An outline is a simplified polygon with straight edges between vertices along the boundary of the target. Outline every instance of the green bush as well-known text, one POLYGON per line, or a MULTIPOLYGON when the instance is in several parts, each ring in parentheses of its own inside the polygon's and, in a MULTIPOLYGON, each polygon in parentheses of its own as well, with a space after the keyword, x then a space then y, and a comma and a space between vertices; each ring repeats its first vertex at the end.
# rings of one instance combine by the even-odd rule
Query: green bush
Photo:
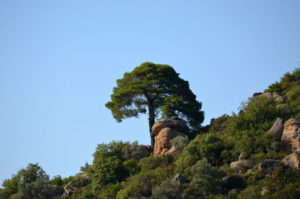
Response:
POLYGON ((210 127, 209 132, 212 133, 223 133, 225 129, 226 129, 228 125, 228 121, 230 117, 227 115, 225 114, 215 119, 214 120, 211 126, 210 127))
MULTIPOLYGON (((138 160, 148 155, 149 153, 146 147, 140 145, 136 142, 131 144, 128 142, 116 142, 114 141, 108 144, 99 144, 94 154, 94 158, 92 168, 87 170, 89 174, 92 178, 92 185, 96 194, 98 192, 107 185, 110 184, 121 182, 130 175, 130 172, 136 172, 133 167, 129 166, 134 166, 132 161, 126 162, 126 161, 131 159, 138 160), (125 160, 126 164, 123 164, 125 160)), ((139 170, 138 169, 137 165, 135 169, 139 170)))
POLYGON ((130 159, 124 162, 123 163, 123 164, 125 168, 129 173, 131 176, 139 172, 141 169, 138 165, 138 161, 134 159, 130 159))
POLYGON ((288 91, 286 95, 287 95, 287 98, 290 105, 295 107, 299 107, 300 105, 300 85, 297 86, 292 88, 288 91))
POLYGON ((213 167, 208 163, 206 159, 205 159, 198 161, 191 169, 191 173, 193 174, 191 182, 189 183, 184 191, 183 198, 193 199, 196 198, 202 198, 211 195, 216 195, 222 193, 224 184, 223 183, 223 179, 224 173, 218 170, 218 169, 219 168, 213 167))
POLYGON ((190 167, 190 166, 194 165, 197 161, 203 159, 201 158, 206 158, 210 164, 215 165, 221 165, 223 164, 222 155, 221 157, 222 152, 225 148, 225 146, 222 139, 216 135, 214 134, 206 134, 202 135, 199 135, 193 140, 190 143, 184 150, 183 153, 176 162, 176 172, 179 173, 184 173, 184 175, 190 175, 189 171, 190 167))
POLYGON ((123 165, 121 160, 119 159, 115 156, 105 156, 101 158, 95 158, 94 160, 92 174, 92 185, 94 189, 95 193, 99 191, 108 184, 120 182, 126 178, 129 174, 128 172, 123 165))
POLYGON ((60 187, 63 186, 63 181, 61 176, 59 175, 55 176, 54 176, 52 180, 50 180, 50 183, 51 185, 60 187))
POLYGON ((120 183, 115 183, 117 184, 111 184, 107 185, 104 189, 102 189, 100 194, 99 197, 99 198, 104 199, 109 199, 116 198, 118 191, 121 190, 122 186, 120 183))
POLYGON ((239 190, 243 189, 247 186, 244 180, 241 176, 236 175, 232 175, 228 177, 227 176, 225 183, 226 189, 229 190, 236 189, 234 190, 239 190))
POLYGON ((152 193, 151 191, 153 184, 154 186, 153 180, 155 179, 156 175, 152 172, 148 171, 150 172, 142 172, 139 174, 131 177, 125 182, 122 183, 123 189, 120 190, 117 194, 117 199, 137 198, 150 197, 152 193))
POLYGON ((293 87, 298 86, 300 85, 300 68, 296 68, 292 73, 287 73, 282 77, 280 82, 277 82, 269 86, 269 88, 264 91, 266 92, 277 92, 285 94, 293 87))
POLYGON ((181 193, 181 192, 180 188, 177 183, 174 179, 168 179, 164 181, 159 185, 155 186, 152 190, 152 198, 155 199, 178 199, 182 198, 181 193))
POLYGON ((142 171, 149 170, 153 170, 159 167, 166 167, 172 164, 174 159, 174 157, 172 156, 166 155, 155 157, 152 154, 151 156, 144 158, 139 161, 139 166, 141 167, 142 171))
POLYGON ((188 137, 178 136, 174 138, 170 141, 173 148, 174 146, 176 150, 177 151, 181 151, 188 145, 189 141, 188 137))

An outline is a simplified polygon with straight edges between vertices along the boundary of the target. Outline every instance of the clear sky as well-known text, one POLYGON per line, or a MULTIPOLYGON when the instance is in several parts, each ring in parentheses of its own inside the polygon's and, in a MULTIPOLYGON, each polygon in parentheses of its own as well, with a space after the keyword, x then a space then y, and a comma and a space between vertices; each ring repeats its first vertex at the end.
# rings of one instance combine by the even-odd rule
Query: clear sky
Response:
POLYGON ((192 90, 203 104, 206 118, 204 124, 208 124, 211 118, 236 111, 240 104, 255 92, 264 90, 270 84, 279 80, 284 73, 292 71, 300 65, 300 0, 225 0, 190 1, 168 0, 125 0, 116 1, 68 0, 35 1, 29 0, 1 0, 0 6, 0 183, 29 163, 39 163, 50 176, 58 175, 67 176, 76 174, 86 161, 91 162, 97 144, 114 140, 132 141, 137 140, 142 144, 150 143, 146 116, 125 120, 118 124, 112 117, 111 112, 103 106, 109 99, 117 79, 145 61, 172 65, 184 80, 188 80, 192 90))

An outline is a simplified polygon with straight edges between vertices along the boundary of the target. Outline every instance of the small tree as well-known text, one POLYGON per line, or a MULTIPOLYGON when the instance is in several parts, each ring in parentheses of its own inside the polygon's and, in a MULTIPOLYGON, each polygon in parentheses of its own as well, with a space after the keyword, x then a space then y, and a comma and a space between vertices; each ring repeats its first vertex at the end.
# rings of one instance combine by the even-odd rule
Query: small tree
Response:
POLYGON ((162 117, 178 116, 187 121, 188 125, 193 129, 199 130, 204 118, 203 110, 201 112, 202 104, 196 100, 196 97, 190 89, 188 82, 180 78, 178 73, 169 65, 163 65, 145 62, 129 73, 125 73, 122 79, 117 79, 117 87, 113 87, 113 93, 111 96, 111 101, 106 104, 106 107, 111 110, 114 118, 120 123, 124 118, 133 117, 138 117, 139 114, 144 113, 148 113, 149 127, 151 139, 151 145, 154 146, 154 137, 151 133, 151 129, 160 112, 162 117))

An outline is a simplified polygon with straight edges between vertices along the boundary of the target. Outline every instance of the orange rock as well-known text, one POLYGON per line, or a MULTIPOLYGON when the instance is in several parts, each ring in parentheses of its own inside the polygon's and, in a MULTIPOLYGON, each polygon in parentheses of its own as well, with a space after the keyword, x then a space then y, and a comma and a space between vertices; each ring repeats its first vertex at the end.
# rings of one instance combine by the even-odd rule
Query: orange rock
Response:
POLYGON ((165 154, 170 154, 176 151, 176 150, 173 146, 172 148, 170 141, 174 138, 178 136, 186 136, 187 131, 188 133, 188 128, 183 120, 176 118, 170 118, 166 119, 162 119, 157 122, 153 125, 152 132, 155 135, 154 156, 159 156, 165 154))
POLYGON ((293 154, 290 154, 283 158, 283 160, 282 160, 284 164, 290 167, 294 168, 299 169, 300 165, 300 154, 296 153, 291 153, 293 154))
POLYGON ((281 142, 284 147, 289 151, 291 152, 295 152, 300 150, 300 121, 294 118, 292 118, 285 122, 284 127, 284 129, 281 138, 281 142))

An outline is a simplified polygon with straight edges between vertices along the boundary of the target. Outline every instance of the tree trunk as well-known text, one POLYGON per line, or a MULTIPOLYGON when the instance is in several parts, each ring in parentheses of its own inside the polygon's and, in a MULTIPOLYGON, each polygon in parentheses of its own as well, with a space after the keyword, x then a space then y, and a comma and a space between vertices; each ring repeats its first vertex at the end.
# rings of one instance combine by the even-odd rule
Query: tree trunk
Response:
POLYGON ((154 149, 155 139, 154 140, 154 135, 152 133, 151 129, 154 123, 154 119, 152 122, 149 117, 149 126, 150 130, 151 144, 152 149, 154 149))
POLYGON ((154 125, 155 119, 155 114, 153 102, 152 100, 148 100, 149 118, 148 117, 149 123, 149 132, 150 130, 151 144, 153 150, 154 148, 155 141, 154 139, 154 135, 152 133, 152 126, 154 125))

